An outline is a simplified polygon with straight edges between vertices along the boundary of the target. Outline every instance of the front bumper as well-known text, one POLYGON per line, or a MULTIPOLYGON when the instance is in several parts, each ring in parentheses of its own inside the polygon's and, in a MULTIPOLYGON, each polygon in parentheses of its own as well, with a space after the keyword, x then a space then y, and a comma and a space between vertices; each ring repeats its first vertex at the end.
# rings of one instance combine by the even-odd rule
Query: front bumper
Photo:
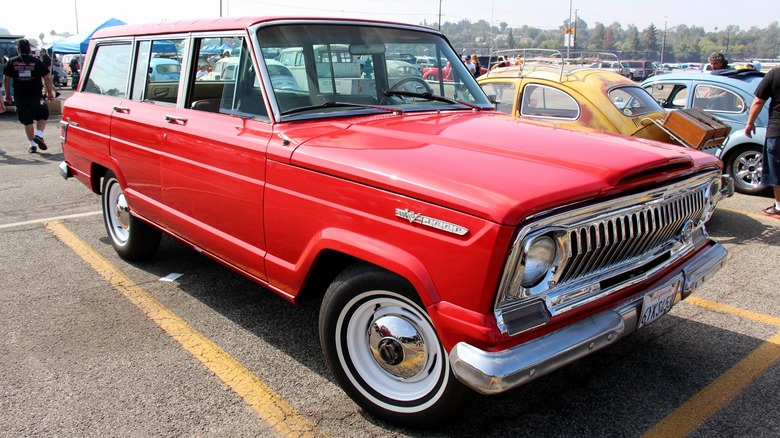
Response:
MULTIPOLYGON (((457 344, 450 353, 450 360, 453 371, 459 380, 476 391, 485 394, 493 394, 507 391, 553 371, 611 344, 623 336, 636 330, 644 296, 640 296, 613 309, 602 312, 539 338, 499 352, 488 352, 463 342, 457 344)), ((674 303, 685 298, 715 274, 725 263, 727 252, 722 245, 715 243, 694 256, 670 282, 681 280, 682 284, 674 303)))

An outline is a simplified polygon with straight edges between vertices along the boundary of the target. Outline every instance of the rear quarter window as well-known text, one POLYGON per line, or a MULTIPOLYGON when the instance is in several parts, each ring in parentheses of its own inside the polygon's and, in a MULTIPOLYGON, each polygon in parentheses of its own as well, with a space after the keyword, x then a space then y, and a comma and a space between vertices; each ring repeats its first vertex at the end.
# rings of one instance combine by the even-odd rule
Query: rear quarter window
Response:
POLYGON ((129 42, 125 44, 109 44, 96 46, 94 59, 86 78, 84 92, 109 96, 121 97, 125 97, 127 90, 127 79, 130 66, 131 56, 131 46, 129 42))
POLYGON ((579 116, 580 110, 577 101, 570 95, 560 90, 542 85, 530 84, 524 87, 523 92, 521 110, 521 116, 525 117, 548 118, 570 120, 576 120, 579 116))

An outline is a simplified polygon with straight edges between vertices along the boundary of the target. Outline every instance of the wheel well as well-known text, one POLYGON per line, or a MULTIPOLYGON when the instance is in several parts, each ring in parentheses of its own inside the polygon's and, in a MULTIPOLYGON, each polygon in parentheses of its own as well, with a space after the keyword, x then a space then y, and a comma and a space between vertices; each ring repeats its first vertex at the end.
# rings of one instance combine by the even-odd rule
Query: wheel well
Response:
POLYGON ((756 143, 748 142, 746 143, 741 143, 730 148, 728 152, 723 156, 722 155, 721 161, 725 164, 731 160, 734 155, 738 153, 747 148, 757 148, 760 150, 762 149, 763 145, 756 143))
MULTIPOLYGON (((296 301, 302 304, 306 302, 314 301, 323 297, 329 286, 339 274, 351 266, 358 264, 363 264, 377 267, 379 269, 388 269, 347 254, 332 250, 327 250, 319 254, 312 265, 306 280, 297 297, 296 301)), ((392 271, 387 272, 392 272, 402 278, 404 277, 392 271)))
POLYGON ((101 182, 106 173, 108 169, 96 163, 92 163, 90 172, 91 178, 90 182, 92 191, 96 193, 100 194, 102 189, 101 182))

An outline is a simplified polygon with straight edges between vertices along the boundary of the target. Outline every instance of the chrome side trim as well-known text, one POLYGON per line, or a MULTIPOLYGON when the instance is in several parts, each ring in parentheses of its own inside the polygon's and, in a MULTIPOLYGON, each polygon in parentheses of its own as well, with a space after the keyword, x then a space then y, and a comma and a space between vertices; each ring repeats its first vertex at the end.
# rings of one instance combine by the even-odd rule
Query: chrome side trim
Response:
MULTIPOLYGON (((495 394, 514 388, 553 371, 613 343, 621 337, 636 330, 638 315, 644 298, 640 296, 615 308, 605 311, 523 344, 498 352, 485 351, 463 342, 457 344, 450 353, 450 360, 453 371, 459 380, 476 391, 485 394, 495 394)), ((683 287, 675 299, 675 303, 686 297, 722 267, 727 257, 727 252, 722 245, 716 243, 692 257, 675 277, 661 285, 654 286, 653 290, 683 279, 683 287)))

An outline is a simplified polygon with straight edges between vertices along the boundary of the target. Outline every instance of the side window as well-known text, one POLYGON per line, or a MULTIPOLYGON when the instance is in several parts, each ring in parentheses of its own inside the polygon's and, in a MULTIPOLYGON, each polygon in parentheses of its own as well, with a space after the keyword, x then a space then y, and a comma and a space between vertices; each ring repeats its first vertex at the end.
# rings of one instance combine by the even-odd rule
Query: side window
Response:
POLYGON ((494 96, 493 98, 496 103, 496 107, 498 111, 508 114, 512 114, 516 93, 516 87, 514 83, 489 83, 482 85, 482 88, 489 97, 494 96))
POLYGON ((724 88, 708 85, 696 85, 695 90, 693 105, 695 107, 713 111, 737 113, 744 111, 746 107, 745 102, 736 94, 724 88))
POLYGON ((644 88, 663 108, 684 108, 687 102, 688 88, 685 84, 663 83, 658 83, 660 84, 649 85, 644 88))
POLYGON ((521 109, 521 116, 526 117, 552 118, 559 119, 576 120, 579 116, 579 106, 574 98, 562 91, 557 89, 541 85, 529 84, 523 90, 521 109))
POLYGON ((192 80, 189 85, 189 108, 196 110, 220 113, 256 116, 266 116, 267 112, 260 88, 258 78, 248 49, 243 38, 237 37, 208 38, 196 38, 194 52, 197 57, 196 70, 191 76, 192 80))
POLYGON ((131 58, 131 46, 129 42, 124 44, 106 44, 96 46, 95 55, 89 72, 87 72, 86 81, 84 92, 117 97, 125 97, 127 90, 127 81, 131 58))
POLYGON ((134 81, 133 98, 149 101, 176 105, 177 101, 181 74, 181 61, 179 57, 179 50, 185 42, 180 39, 162 39, 160 40, 142 41, 138 42, 137 59, 134 81))

